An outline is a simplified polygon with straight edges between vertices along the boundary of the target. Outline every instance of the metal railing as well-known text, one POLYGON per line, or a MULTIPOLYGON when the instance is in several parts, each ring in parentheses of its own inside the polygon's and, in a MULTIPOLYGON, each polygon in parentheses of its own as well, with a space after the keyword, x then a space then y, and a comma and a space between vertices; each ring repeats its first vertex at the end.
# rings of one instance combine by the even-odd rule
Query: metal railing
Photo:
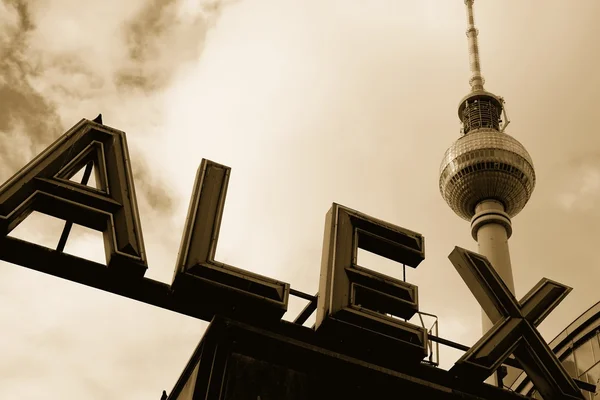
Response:
MULTIPOLYGON (((417 318, 421 327, 427 330, 427 343, 428 355, 426 359, 422 360, 423 363, 438 367, 440 362, 439 350, 439 346, 442 345, 466 352, 470 347, 439 337, 439 320, 436 315, 420 311, 417 311, 413 317, 409 320, 405 320, 388 314, 388 316, 416 324, 417 318), (426 320, 432 320, 431 325, 427 327, 426 320)), ((318 294, 312 295, 294 289, 290 289, 290 295, 310 301, 296 318, 293 322, 300 325, 304 324, 316 310, 318 301, 318 294)), ((576 384, 582 389, 588 391, 595 391, 595 386, 579 380, 574 379, 576 384)), ((507 358, 503 365, 510 366, 522 370, 522 366, 513 358, 507 358)), ((509 387, 503 387, 506 389, 511 390, 509 387)))
MULTIPOLYGON (((417 311, 415 315, 409 321, 390 315, 387 316, 400 319, 407 322, 411 321, 417 325, 414 320, 418 319, 420 326, 426 330, 428 339, 427 341, 428 355, 426 360, 422 362, 435 366, 439 366, 439 342, 435 340, 438 338, 439 330, 439 321, 437 316, 426 312, 417 311), (434 319, 428 328, 425 323, 427 319, 434 319)), ((316 310, 318 301, 318 293, 314 296, 294 289, 290 289, 290 295, 310 301, 292 322, 296 324, 303 325, 316 310)))
POLYGON ((467 101, 463 111, 462 112, 462 120, 464 127, 464 132, 465 134, 472 130, 487 128, 499 130, 500 126, 500 116, 501 110, 497 107, 495 102, 491 100, 484 100, 480 98, 472 101, 467 101))

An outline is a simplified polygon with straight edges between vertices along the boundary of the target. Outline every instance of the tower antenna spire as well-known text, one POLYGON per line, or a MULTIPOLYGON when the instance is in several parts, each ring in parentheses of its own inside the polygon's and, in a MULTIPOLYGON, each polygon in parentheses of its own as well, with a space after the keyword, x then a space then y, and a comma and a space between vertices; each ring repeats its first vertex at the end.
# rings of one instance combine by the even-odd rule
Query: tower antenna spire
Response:
POLYGON ((467 15, 467 28, 466 33, 468 40, 471 75, 469 82, 472 91, 483 91, 485 81, 482 75, 481 70, 478 41, 477 37, 478 35, 478 30, 475 26, 473 7, 474 0, 465 0, 467 15))

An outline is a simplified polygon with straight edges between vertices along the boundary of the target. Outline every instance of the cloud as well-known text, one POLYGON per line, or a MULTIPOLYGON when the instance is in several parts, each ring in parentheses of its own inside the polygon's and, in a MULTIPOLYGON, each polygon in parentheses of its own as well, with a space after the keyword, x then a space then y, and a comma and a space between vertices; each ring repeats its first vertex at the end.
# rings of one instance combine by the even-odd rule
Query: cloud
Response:
POLYGON ((105 124, 128 130, 127 126, 136 126, 137 132, 129 132, 128 141, 132 153, 138 196, 142 204, 153 210, 169 213, 176 201, 171 190, 165 190, 164 178, 145 157, 145 140, 160 123, 163 97, 161 92, 184 65, 198 59, 202 51, 208 30, 213 26, 224 6, 232 1, 155 0, 150 2, 132 1, 124 5, 114 0, 82 9, 68 0, 60 0, 52 3, 15 1, 2 3, 0 37, 2 45, 0 52, 0 98, 2 102, 0 109, 0 180, 7 179, 82 117, 93 118, 100 112, 104 114, 105 124))
POLYGON ((124 65, 116 71, 114 79, 118 89, 140 89, 144 91, 151 91, 163 88, 168 84, 175 71, 186 63, 197 59, 202 49, 208 29, 220 14, 225 1, 196 1, 154 0, 149 2, 132 18, 125 23, 122 30, 126 46, 126 57, 124 65))
POLYGON ((592 156, 580 158, 578 162, 571 166, 566 174, 567 178, 563 180, 556 198, 558 205, 566 211, 577 212, 588 211, 596 207, 600 198, 600 157, 592 156))
POLYGON ((2 144, 0 148, 0 179, 5 180, 8 176, 9 171, 13 171, 50 142, 51 138, 59 131, 59 117, 53 104, 47 101, 30 83, 30 77, 41 74, 37 62, 37 53, 29 53, 29 47, 30 35, 35 28, 27 2, 13 1, 8 3, 2 3, 0 11, 0 138, 2 144))
POLYGON ((153 212, 163 213, 166 215, 171 214, 176 203, 172 195, 168 184, 162 181, 150 172, 150 168, 142 157, 136 157, 133 161, 132 169, 136 190, 144 194, 143 200, 146 206, 152 209, 153 212))

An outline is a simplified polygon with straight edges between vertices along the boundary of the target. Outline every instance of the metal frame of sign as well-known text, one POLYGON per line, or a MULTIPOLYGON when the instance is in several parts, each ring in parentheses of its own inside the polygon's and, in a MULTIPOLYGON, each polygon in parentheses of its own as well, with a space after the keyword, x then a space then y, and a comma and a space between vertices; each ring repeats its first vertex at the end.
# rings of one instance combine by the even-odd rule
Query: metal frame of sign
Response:
POLYGON ((451 370, 459 376, 471 379, 483 380, 490 376, 512 353, 545 400, 585 399, 582 393, 538 332, 536 327, 570 292, 572 288, 544 278, 518 303, 514 297, 486 257, 457 246, 448 257, 455 267, 494 325, 484 336, 461 357, 451 370))

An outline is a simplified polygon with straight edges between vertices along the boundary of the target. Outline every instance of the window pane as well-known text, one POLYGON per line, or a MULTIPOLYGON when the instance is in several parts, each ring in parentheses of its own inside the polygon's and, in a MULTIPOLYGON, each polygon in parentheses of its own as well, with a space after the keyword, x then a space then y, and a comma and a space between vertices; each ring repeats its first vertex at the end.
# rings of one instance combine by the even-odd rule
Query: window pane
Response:
POLYGON ((598 331, 595 336, 591 339, 592 347, 593 349, 595 362, 600 362, 600 343, 598 335, 598 331))
POLYGON ((575 377, 577 376, 576 369, 572 353, 571 353, 561 362, 566 371, 569 375, 571 377, 575 377))
POLYGON ((600 388, 598 387, 600 383, 600 362, 599 362, 591 369, 585 374, 587 377, 587 381, 592 384, 597 386, 596 388, 596 392, 599 393, 600 392, 600 388))
POLYGON ((591 367, 594 363, 594 359, 591 342, 588 340, 576 349, 575 350, 575 357, 577 368, 578 376, 582 374, 591 367))

